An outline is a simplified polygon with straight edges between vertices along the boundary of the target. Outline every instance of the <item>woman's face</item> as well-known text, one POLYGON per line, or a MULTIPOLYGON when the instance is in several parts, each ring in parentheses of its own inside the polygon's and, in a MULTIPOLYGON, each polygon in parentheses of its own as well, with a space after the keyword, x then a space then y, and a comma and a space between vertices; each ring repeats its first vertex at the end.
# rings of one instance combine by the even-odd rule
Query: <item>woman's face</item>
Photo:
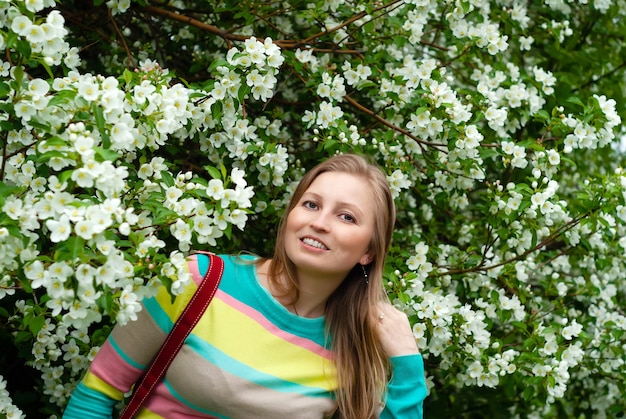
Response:
POLYGON ((350 270, 358 263, 367 264, 373 256, 369 249, 374 229, 374 218, 375 210, 372 193, 368 182, 360 177, 341 172, 325 172, 316 177, 289 214, 287 219, 285 243, 287 256, 297 267, 299 274, 314 275, 322 275, 328 278, 343 280, 350 270))

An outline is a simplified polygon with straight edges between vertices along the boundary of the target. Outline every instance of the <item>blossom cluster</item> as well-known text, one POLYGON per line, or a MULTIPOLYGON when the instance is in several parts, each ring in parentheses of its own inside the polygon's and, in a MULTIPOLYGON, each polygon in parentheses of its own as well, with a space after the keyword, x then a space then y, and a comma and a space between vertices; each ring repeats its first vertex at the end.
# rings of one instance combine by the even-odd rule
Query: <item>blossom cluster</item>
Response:
MULTIPOLYGON (((133 321, 144 298, 164 283, 174 295, 186 284, 185 255, 195 248, 233 248, 243 243, 264 254, 272 243, 264 233, 272 229, 304 171, 326 155, 349 152, 366 153, 384 168, 399 214, 384 279, 392 301, 409 315, 415 338, 426 362, 430 398, 439 407, 449 391, 459 395, 456 413, 470 409, 476 394, 486 398, 483 387, 514 392, 524 401, 506 406, 511 417, 607 416, 623 407, 625 317, 623 311, 626 234, 626 174, 612 165, 620 158, 614 145, 621 126, 622 104, 600 90, 600 77, 588 88, 571 69, 542 56, 549 51, 561 61, 578 57, 568 44, 590 45, 597 26, 609 32, 624 10, 601 1, 575 3, 556 0, 538 3, 432 1, 372 2, 311 1, 303 11, 294 7, 270 14, 262 3, 227 18, 237 20, 228 31, 201 32, 199 27, 222 28, 222 1, 208 11, 177 0, 150 7, 193 16, 193 25, 174 23, 129 0, 100 2, 91 9, 120 25, 119 44, 85 42, 100 52, 93 62, 82 61, 67 39, 83 39, 49 0, 0 2, 0 44, 7 53, 0 63, 0 142, 4 150, 0 159, 0 315, 14 331, 15 345, 32 338, 28 364, 40 372, 42 384, 37 391, 60 409, 109 330, 108 323, 133 321), (594 24, 583 43, 578 36, 588 9, 605 24, 594 24), (119 57, 139 56, 136 67, 123 70, 119 57), (148 24, 163 23, 164 42, 142 36, 160 37, 148 24), (187 72, 176 57, 191 53, 192 68, 187 72)), ((0 412, 18 415, 0 382, 0 412)))
MULTIPOLYGON (((181 135, 200 134, 212 121, 211 107, 220 105, 224 112, 220 121, 231 156, 242 163, 246 156, 245 147, 253 146, 260 159, 257 168, 261 182, 282 185, 288 155, 284 146, 261 144, 255 132, 257 128, 280 138, 280 123, 260 116, 251 127, 239 114, 236 101, 250 96, 255 100, 269 100, 276 82, 275 74, 283 61, 280 51, 269 38, 262 43, 250 38, 243 53, 233 48, 217 71, 219 75, 207 101, 193 102, 189 88, 172 82, 170 73, 151 60, 144 61, 126 79, 79 73, 76 53, 64 40, 63 18, 56 9, 49 12, 41 25, 13 6, 3 5, 4 24, 31 44, 33 53, 42 54, 41 62, 51 66, 64 64, 69 70, 66 75, 52 79, 26 78, 15 68, 6 72, 16 87, 1 99, 3 105, 14 103, 15 128, 6 133, 5 156, 1 158, 3 183, 15 192, 0 200, 4 219, 0 231, 1 296, 14 295, 19 283, 27 283, 31 292, 48 296, 42 301, 47 317, 45 324, 33 327, 36 333, 30 365, 42 372, 44 390, 51 402, 63 406, 74 384, 68 377, 79 377, 95 352, 86 331, 105 316, 113 316, 120 324, 135 319, 142 298, 153 293, 164 279, 174 295, 190 280, 184 257, 194 246, 213 246, 234 227, 243 230, 253 207, 253 186, 248 184, 243 166, 236 165, 230 170, 209 170, 212 180, 189 172, 172 173, 171 164, 153 153, 181 135), (169 239, 175 240, 176 248, 163 255, 169 239)), ((40 319, 31 302, 18 298, 10 323, 18 323, 23 319, 40 319)), ((199 142, 217 164, 221 160, 218 141, 199 142)), ((35 13, 55 4, 51 2, 29 11, 35 13)))
POLYGON ((6 382, 0 374, 0 412, 7 418, 16 419, 20 419, 24 418, 23 412, 18 408, 12 404, 12 400, 6 388, 6 382))
MULTIPOLYGON (((3 26, 9 26, 13 32, 28 43, 32 49, 31 54, 35 56, 41 56, 42 60, 46 65, 55 66, 63 64, 69 68, 76 68, 80 61, 77 47, 72 47, 64 39, 68 33, 64 25, 65 19, 58 10, 51 11, 43 21, 34 21, 28 16, 23 14, 8 2, 4 2, 0 7, 0 21, 4 21, 3 26)), ((25 2, 26 9, 32 14, 55 5, 55 0, 40 0, 42 1, 25 2)), ((5 38, 0 36, 0 47, 5 48, 5 38)))

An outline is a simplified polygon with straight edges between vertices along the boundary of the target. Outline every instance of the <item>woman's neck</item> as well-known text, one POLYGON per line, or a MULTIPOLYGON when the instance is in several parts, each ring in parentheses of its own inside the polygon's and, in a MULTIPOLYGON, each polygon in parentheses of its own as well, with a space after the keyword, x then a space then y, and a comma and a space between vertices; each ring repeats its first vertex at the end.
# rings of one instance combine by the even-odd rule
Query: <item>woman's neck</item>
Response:
POLYGON ((301 317, 310 318, 316 318, 324 315, 327 300, 339 285, 338 281, 333 281, 313 275, 299 274, 298 281, 299 288, 298 299, 294 301, 294 294, 295 290, 286 294, 282 293, 282 289, 288 290, 290 286, 286 277, 278 278, 279 283, 277 288, 269 279, 268 270, 272 260, 266 260, 258 265, 257 270, 257 274, 263 287, 267 289, 274 298, 288 310, 301 317))

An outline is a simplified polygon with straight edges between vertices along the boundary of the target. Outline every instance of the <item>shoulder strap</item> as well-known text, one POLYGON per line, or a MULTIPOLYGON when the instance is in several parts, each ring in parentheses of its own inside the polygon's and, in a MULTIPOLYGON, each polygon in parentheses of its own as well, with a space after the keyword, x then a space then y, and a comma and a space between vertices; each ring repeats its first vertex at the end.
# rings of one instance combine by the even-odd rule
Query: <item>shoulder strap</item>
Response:
POLYGON ((224 269, 224 263, 221 258, 211 253, 206 253, 210 258, 209 268, 198 288, 174 325, 152 363, 138 384, 125 409, 119 419, 132 419, 157 384, 164 375, 174 358, 183 345, 186 338, 202 316, 216 292, 224 269))

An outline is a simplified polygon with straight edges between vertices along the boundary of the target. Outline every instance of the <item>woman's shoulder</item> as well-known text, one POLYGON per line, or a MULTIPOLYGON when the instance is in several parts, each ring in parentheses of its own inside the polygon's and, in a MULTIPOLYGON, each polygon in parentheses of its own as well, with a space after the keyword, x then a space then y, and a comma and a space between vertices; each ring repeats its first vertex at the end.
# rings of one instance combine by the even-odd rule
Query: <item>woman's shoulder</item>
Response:
POLYGON ((208 252, 201 251, 192 253, 188 257, 188 269, 195 283, 199 284, 208 270, 211 262, 211 255, 221 258, 224 263, 224 275, 231 275, 235 273, 244 273, 253 274, 256 264, 259 257, 252 254, 216 254, 208 252))

